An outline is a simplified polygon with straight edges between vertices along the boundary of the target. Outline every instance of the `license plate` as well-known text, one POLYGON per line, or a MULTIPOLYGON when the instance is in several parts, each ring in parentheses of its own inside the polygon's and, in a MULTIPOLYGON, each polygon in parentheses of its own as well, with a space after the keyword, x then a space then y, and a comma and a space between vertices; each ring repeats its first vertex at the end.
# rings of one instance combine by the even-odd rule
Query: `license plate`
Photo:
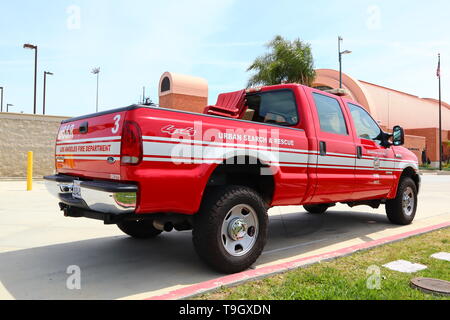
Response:
POLYGON ((81 182, 80 180, 74 180, 73 184, 73 188, 72 193, 73 198, 81 199, 81 190, 80 186, 81 182))

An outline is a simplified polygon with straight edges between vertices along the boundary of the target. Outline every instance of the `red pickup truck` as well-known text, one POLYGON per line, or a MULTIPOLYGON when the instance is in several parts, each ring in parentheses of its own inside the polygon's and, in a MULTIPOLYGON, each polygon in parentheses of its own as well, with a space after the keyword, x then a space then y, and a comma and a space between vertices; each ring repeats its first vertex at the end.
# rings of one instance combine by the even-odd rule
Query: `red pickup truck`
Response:
POLYGON ((268 209, 275 206, 302 205, 310 214, 321 214, 337 203, 344 203, 350 206, 367 205, 377 208, 384 203, 388 219, 394 224, 410 224, 415 217, 420 180, 417 157, 404 147, 404 130, 397 125, 391 134, 383 132, 365 109, 357 103, 336 95, 297 84, 284 84, 221 94, 216 105, 207 107, 203 114, 160 108, 154 106, 136 105, 63 121, 56 142, 55 162, 57 175, 45 177, 48 188, 59 200, 59 206, 66 216, 98 219, 107 224, 116 224, 125 233, 136 238, 153 238, 163 232, 193 230, 193 242, 197 253, 204 261, 216 270, 227 273, 239 272, 251 266, 261 254, 266 242, 268 223, 268 209))

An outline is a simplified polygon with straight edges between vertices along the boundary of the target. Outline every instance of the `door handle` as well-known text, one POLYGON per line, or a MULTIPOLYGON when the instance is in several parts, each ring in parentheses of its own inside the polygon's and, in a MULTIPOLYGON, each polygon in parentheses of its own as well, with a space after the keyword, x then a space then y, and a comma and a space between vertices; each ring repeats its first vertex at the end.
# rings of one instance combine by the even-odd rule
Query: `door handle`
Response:
POLYGON ((321 141, 320 144, 320 156, 326 156, 327 152, 326 147, 326 142, 321 141))
POLYGON ((357 157, 358 159, 362 159, 363 154, 362 153, 362 148, 361 146, 357 146, 357 157))

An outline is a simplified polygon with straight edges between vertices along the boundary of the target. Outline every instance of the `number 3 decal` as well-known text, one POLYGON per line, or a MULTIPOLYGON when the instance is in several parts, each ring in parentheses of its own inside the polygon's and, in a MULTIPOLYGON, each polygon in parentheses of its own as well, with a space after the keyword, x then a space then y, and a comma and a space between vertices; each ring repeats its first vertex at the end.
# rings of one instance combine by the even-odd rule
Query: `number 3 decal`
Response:
POLYGON ((115 124, 113 130, 112 128, 112 133, 115 134, 119 131, 121 116, 122 115, 116 115, 114 118, 115 124))

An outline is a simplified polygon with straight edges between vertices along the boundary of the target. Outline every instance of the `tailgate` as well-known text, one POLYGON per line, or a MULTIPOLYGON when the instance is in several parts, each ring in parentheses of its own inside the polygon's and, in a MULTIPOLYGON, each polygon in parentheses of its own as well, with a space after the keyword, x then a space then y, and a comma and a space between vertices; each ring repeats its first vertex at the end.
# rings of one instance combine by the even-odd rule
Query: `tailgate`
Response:
POLYGON ((131 108, 122 108, 79 118, 75 118, 62 122, 59 131, 56 144, 55 159, 57 173, 93 178, 98 178, 120 180, 120 162, 121 142, 122 126, 125 120, 126 112, 131 108))

